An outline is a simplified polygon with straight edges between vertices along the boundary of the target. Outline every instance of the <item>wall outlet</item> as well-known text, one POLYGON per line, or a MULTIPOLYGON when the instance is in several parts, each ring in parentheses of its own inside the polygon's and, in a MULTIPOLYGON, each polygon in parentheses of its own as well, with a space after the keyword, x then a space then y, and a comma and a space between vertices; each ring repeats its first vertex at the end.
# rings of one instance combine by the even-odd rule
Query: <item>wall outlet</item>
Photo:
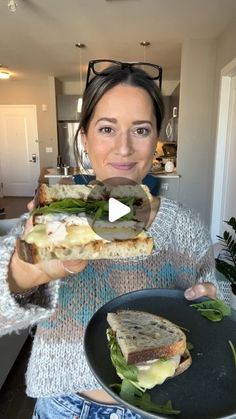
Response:
POLYGON ((52 153, 53 152, 53 148, 51 147, 46 147, 46 153, 52 153))

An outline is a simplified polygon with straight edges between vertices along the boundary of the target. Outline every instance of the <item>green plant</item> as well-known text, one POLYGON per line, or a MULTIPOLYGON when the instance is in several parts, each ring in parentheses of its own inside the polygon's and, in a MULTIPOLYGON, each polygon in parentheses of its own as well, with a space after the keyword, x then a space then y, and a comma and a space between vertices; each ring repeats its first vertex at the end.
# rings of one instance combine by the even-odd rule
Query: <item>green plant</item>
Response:
MULTIPOLYGON (((223 274, 226 278, 231 284, 232 290, 236 295, 236 243, 229 231, 224 231, 223 237, 217 236, 222 244, 223 246, 222 250, 217 258, 215 259, 216 263, 216 269, 223 274)), ((236 219, 232 216, 229 221, 225 221, 234 231, 236 234, 236 219)))

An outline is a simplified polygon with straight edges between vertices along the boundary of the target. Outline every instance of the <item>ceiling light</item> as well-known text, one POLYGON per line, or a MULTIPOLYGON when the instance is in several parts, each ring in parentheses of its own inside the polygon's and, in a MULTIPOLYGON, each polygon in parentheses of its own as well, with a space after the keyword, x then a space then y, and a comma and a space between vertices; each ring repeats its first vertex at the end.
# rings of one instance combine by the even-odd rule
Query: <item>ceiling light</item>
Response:
POLYGON ((17 2, 14 0, 8 0, 8 8, 11 12, 15 12, 17 8, 17 2))
POLYGON ((0 79, 9 79, 11 74, 10 73, 7 66, 0 64, 0 79))
MULTIPOLYGON (((82 95, 83 91, 82 84, 82 49, 85 48, 85 44, 81 43, 78 43, 74 45, 80 49, 80 95, 82 95)), ((82 107, 82 102, 83 104, 82 97, 81 97, 78 99, 77 106, 77 113, 81 113, 82 107)))

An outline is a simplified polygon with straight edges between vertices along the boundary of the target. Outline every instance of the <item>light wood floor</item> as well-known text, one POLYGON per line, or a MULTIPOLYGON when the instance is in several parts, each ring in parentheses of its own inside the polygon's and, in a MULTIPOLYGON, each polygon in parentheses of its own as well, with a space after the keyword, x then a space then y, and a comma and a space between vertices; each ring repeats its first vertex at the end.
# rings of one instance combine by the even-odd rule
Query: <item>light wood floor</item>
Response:
POLYGON ((1 212, 0 215, 0 219, 11 218, 15 218, 28 211, 27 206, 28 202, 30 202, 32 198, 30 197, 3 197, 5 198, 0 198, 0 208, 5 208, 5 215, 1 215, 1 212))

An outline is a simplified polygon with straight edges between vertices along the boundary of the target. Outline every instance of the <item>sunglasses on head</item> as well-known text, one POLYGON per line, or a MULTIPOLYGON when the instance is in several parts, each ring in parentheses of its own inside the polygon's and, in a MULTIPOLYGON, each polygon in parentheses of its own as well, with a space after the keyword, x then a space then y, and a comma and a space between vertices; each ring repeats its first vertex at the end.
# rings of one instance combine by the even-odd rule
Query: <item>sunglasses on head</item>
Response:
POLYGON ((119 69, 126 69, 128 68, 131 72, 135 72, 136 68, 145 71, 147 78, 154 80, 158 80, 158 85, 161 90, 162 78, 162 67, 155 64, 143 62, 122 62, 114 60, 102 59, 97 60, 93 60, 89 61, 86 82, 86 88, 91 80, 91 72, 95 76, 105 76, 110 74, 108 68, 112 65, 116 66, 119 69))

